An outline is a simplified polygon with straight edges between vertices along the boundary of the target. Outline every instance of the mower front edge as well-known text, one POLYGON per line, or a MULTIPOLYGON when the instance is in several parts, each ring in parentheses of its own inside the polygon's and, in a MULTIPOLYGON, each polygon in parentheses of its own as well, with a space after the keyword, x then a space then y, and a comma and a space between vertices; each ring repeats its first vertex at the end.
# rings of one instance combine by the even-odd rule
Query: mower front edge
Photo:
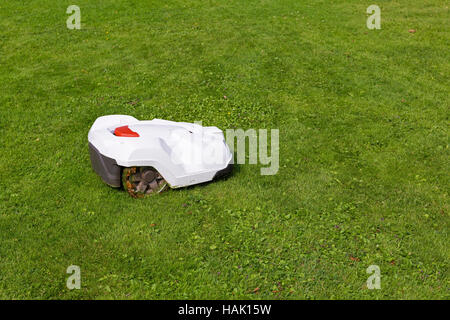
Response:
POLYGON ((114 159, 107 157, 103 155, 89 142, 89 148, 91 163, 94 170, 102 179, 105 183, 113 187, 121 187, 121 168, 114 159))

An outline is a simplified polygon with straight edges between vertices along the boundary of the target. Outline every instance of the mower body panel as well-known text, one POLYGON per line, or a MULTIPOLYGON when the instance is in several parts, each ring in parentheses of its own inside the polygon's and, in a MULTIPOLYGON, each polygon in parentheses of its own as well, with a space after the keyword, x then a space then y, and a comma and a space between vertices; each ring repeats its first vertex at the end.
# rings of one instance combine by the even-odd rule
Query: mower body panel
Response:
POLYGON ((131 116, 123 115, 101 116, 95 121, 90 130, 88 136, 92 167, 106 183, 114 187, 120 187, 120 167, 153 167, 159 172, 172 188, 182 187, 210 181, 224 173, 231 170, 233 161, 231 152, 225 142, 223 132, 216 127, 204 127, 198 124, 170 121, 158 119, 140 121, 131 116), (128 136, 118 136, 124 131, 128 136))

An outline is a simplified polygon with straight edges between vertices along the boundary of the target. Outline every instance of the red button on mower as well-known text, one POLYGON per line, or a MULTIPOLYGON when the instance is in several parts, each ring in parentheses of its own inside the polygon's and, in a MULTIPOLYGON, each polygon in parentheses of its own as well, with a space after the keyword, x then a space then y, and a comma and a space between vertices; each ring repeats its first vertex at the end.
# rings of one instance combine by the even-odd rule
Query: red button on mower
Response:
POLYGON ((122 127, 117 127, 114 132, 115 137, 116 136, 125 137, 139 137, 139 135, 138 133, 133 131, 127 126, 120 126, 122 127))

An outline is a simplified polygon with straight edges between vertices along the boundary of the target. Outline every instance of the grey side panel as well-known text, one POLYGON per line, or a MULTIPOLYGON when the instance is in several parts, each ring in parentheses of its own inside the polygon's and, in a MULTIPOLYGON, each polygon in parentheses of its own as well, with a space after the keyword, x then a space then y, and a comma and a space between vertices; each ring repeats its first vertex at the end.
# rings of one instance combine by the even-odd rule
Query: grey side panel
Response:
POLYGON ((117 164, 115 160, 111 158, 107 157, 103 155, 89 142, 89 150, 91 162, 93 168, 96 173, 101 177, 104 182, 113 187, 121 187, 121 168, 117 164))

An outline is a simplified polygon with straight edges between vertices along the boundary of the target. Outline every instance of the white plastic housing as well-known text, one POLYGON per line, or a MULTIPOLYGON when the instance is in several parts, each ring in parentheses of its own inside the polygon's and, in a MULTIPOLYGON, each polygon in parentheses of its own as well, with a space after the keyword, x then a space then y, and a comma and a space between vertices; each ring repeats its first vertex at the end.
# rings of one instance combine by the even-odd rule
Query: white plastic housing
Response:
POLYGON ((88 135, 89 142, 104 156, 114 159, 118 165, 123 167, 144 166, 150 166, 156 168, 172 188, 188 186, 212 180, 217 172, 226 168, 232 161, 232 155, 225 141, 223 132, 216 127, 204 127, 197 124, 156 119, 148 121, 140 121, 129 115, 110 115, 99 117, 93 124, 88 135), (128 126, 130 130, 138 133, 140 137, 123 137, 114 135, 114 129, 122 126, 128 126))

